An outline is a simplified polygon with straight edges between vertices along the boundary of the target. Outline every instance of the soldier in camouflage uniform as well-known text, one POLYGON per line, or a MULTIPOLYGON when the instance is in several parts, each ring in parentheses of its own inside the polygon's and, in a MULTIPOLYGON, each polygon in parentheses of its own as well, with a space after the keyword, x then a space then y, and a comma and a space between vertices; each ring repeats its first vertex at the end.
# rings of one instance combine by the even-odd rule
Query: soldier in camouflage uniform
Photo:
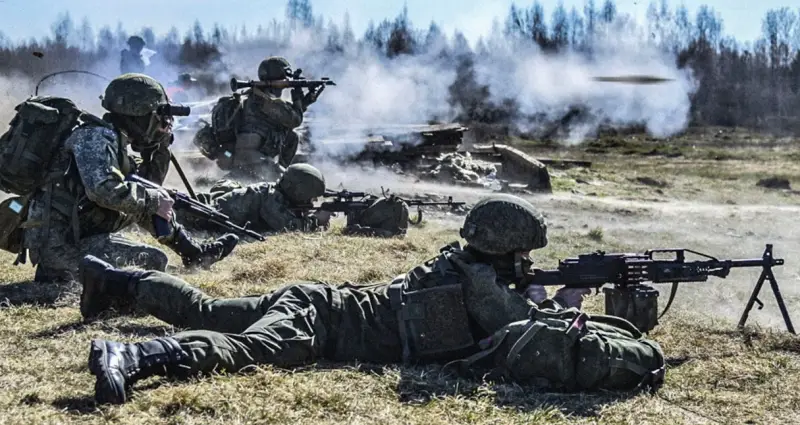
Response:
POLYGON ((131 36, 127 42, 129 49, 121 50, 120 69, 121 74, 132 73, 143 73, 145 70, 145 63, 141 53, 146 44, 143 38, 137 36, 131 36))
MULTIPOLYGON (((310 105, 314 103, 325 87, 321 86, 304 94, 302 88, 291 89, 291 103, 281 99, 282 89, 268 89, 252 88, 245 91, 242 95, 241 117, 237 115, 234 146, 226 149, 226 154, 216 157, 217 165, 226 170, 232 170, 227 178, 252 182, 273 181, 291 164, 298 148, 299 138, 294 129, 301 125, 304 113, 310 105), (278 155, 278 164, 272 160, 278 155)), ((282 57, 271 57, 259 63, 258 78, 262 81, 285 80, 291 72, 290 63, 282 57)), ((199 147, 212 142, 200 140, 209 137, 214 137, 209 128, 198 133, 195 142, 199 147)), ((218 140, 222 145, 227 142, 218 140)))
POLYGON ((36 281, 70 280, 76 277, 80 259, 90 254, 106 259, 117 266, 134 265, 149 269, 165 271, 168 260, 166 254, 157 248, 123 238, 115 233, 133 224, 137 224, 155 234, 154 223, 156 218, 166 220, 169 234, 157 236, 159 240, 181 256, 185 266, 207 266, 227 256, 237 244, 238 238, 234 235, 226 235, 212 243, 200 244, 192 240, 175 219, 172 207, 173 201, 165 191, 147 189, 135 183, 126 181, 125 176, 133 173, 161 185, 169 167, 172 117, 158 112, 168 101, 162 86, 152 78, 141 74, 125 74, 113 80, 106 89, 102 104, 109 112, 102 119, 94 117, 78 127, 66 138, 60 151, 55 154, 47 174, 58 178, 34 195, 30 203, 23 245, 30 253, 32 262, 37 265, 36 281), (138 161, 128 155, 128 145, 142 156, 138 161))
MULTIPOLYGON (((292 164, 276 183, 258 183, 245 186, 230 180, 223 180, 215 184, 208 193, 198 194, 199 200, 228 216, 232 222, 242 225, 249 223, 248 228, 256 232, 263 233, 290 231, 298 231, 309 232, 327 228, 332 214, 326 211, 318 210, 312 214, 303 213, 318 198, 325 193, 325 181, 321 171, 308 164, 292 164)), ((379 198, 372 195, 369 199, 370 207, 347 215, 347 225, 343 230, 343 234, 350 235, 381 237, 405 236, 408 225, 408 206, 399 198, 379 198)), ((180 222, 192 230, 217 231, 218 227, 198 217, 176 210, 180 222)))
MULTIPOLYGON (((325 179, 319 170, 307 164, 295 164, 288 167, 286 171, 276 183, 261 183, 244 186, 229 180, 223 180, 212 187, 210 193, 198 195, 199 199, 230 218, 232 222, 242 225, 249 222, 248 229, 261 233, 267 233, 289 231, 315 231, 321 226, 326 226, 330 216, 322 213, 307 216, 298 213, 298 206, 311 203, 325 193, 325 179)), ((191 215, 176 211, 181 222, 191 229, 211 231, 219 230, 213 224, 191 215)))
MULTIPOLYGON (((546 227, 543 217, 530 203, 511 195, 500 195, 480 201, 466 217, 461 234, 469 244, 462 248, 457 242, 442 248, 440 255, 385 284, 361 287, 348 284, 337 287, 321 282, 293 284, 266 295, 232 299, 213 299, 179 279, 163 273, 122 271, 91 257, 84 259, 81 266, 82 299, 81 312, 85 319, 92 319, 120 300, 135 304, 126 306, 148 313, 177 327, 193 329, 170 337, 132 344, 95 340, 91 344, 89 368, 96 377, 95 396, 100 403, 121 403, 126 401, 126 389, 138 380, 155 375, 183 376, 219 370, 234 372, 255 364, 269 364, 285 367, 307 364, 321 358, 337 361, 360 361, 380 363, 445 361, 459 358, 478 351, 477 342, 510 322, 527 318, 532 306, 521 294, 509 288, 510 283, 520 281, 529 251, 547 245, 546 227)), ((545 306, 558 308, 565 303, 563 287, 545 306)))

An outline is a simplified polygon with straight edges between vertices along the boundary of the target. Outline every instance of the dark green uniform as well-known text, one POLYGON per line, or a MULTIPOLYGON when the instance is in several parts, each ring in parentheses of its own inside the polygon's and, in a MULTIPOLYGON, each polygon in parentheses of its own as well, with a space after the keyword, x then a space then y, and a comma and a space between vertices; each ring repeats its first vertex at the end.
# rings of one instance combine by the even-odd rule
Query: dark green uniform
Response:
POLYGON ((282 366, 306 364, 320 358, 338 361, 356 360, 381 363, 442 360, 460 358, 477 350, 477 341, 491 334, 509 322, 526 318, 531 306, 520 295, 496 283, 498 277, 491 265, 473 262, 470 255, 458 248, 448 247, 443 254, 387 284, 362 287, 347 285, 336 287, 323 283, 304 283, 287 286, 268 295, 229 299, 213 299, 179 279, 160 272, 146 272, 135 288, 136 307, 172 325, 192 329, 172 336, 189 356, 183 363, 194 372, 209 372, 213 370, 237 371, 247 366, 266 363, 282 366))

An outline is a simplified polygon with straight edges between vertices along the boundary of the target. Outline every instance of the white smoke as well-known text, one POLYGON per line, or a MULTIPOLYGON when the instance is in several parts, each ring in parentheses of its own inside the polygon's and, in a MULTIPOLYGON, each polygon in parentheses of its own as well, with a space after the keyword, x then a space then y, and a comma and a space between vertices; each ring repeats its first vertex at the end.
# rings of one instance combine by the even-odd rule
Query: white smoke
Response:
MULTIPOLYGON (((488 86, 491 101, 500 105, 504 99, 514 99, 519 106, 515 128, 521 132, 535 132, 543 122, 531 118, 538 115, 558 120, 572 105, 584 107, 590 113, 570 125, 570 141, 579 141, 592 134, 601 124, 616 127, 643 125, 654 137, 667 137, 685 129, 689 120, 690 96, 698 86, 689 69, 678 70, 674 56, 661 50, 648 40, 642 27, 624 17, 616 23, 600 29, 601 35, 592 47, 593 55, 568 51, 556 54, 545 53, 530 43, 511 42, 496 28, 486 42, 486 52, 474 56, 477 83, 488 86), (593 81, 593 77, 635 74, 652 75, 673 80, 663 84, 639 85, 593 81)), ((400 124, 424 124, 431 120, 450 122, 461 110, 448 103, 449 89, 455 80, 457 61, 455 54, 443 57, 433 48, 429 54, 403 55, 390 59, 366 46, 345 46, 345 52, 328 52, 323 48, 329 33, 316 29, 312 31, 299 31, 286 38, 289 42, 282 46, 253 46, 244 49, 230 48, 223 59, 238 75, 254 78, 259 62, 268 56, 279 55, 287 57, 295 68, 302 68, 308 78, 331 77, 338 85, 327 87, 318 102, 309 108, 307 122, 315 148, 331 155, 358 152, 370 130, 400 124)), ((226 82, 230 75, 220 76, 226 82)))

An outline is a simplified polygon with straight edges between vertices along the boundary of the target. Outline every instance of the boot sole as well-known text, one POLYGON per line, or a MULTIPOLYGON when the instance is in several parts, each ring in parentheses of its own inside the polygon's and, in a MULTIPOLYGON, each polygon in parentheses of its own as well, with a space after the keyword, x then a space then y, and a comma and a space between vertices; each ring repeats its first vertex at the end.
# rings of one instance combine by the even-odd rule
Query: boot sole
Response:
POLYGON ((122 404, 126 402, 126 388, 118 386, 115 380, 109 377, 111 368, 108 362, 108 347, 105 341, 96 340, 92 340, 88 365, 90 371, 96 377, 95 390, 95 399, 98 404, 122 404), (109 388, 114 393, 109 396, 108 392, 109 388), (101 385, 105 380, 106 386, 101 385))

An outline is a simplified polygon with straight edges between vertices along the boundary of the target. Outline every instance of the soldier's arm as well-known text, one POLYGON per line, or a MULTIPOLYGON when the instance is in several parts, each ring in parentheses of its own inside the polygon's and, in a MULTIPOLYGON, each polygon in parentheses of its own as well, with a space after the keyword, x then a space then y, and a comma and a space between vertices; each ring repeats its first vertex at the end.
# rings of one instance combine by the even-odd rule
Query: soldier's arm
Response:
POLYGON ((290 103, 280 98, 264 98, 263 100, 265 103, 263 110, 264 114, 272 121, 279 125, 289 129, 293 129, 301 125, 303 120, 303 115, 302 100, 290 103))
POLYGON ((85 127, 77 130, 68 141, 67 147, 73 154, 77 168, 88 198, 102 207, 139 217, 154 216, 158 207, 160 197, 165 195, 156 190, 147 189, 135 183, 125 181, 125 177, 119 168, 118 147, 117 137, 112 130, 100 127, 85 127))
POLYGON ((305 218, 297 216, 294 212, 287 207, 288 203, 284 201, 279 193, 274 193, 266 197, 261 204, 259 215, 265 226, 272 231, 279 232, 281 231, 312 230, 316 229, 316 221, 312 218, 305 218))
POLYGON ((525 298, 514 291, 497 283, 497 275, 495 271, 490 265, 481 263, 472 263, 454 258, 453 263, 460 269, 464 278, 463 285, 465 302, 468 313, 483 330, 489 334, 493 333, 509 323, 526 319, 532 307, 525 298))
POLYGON ((137 175, 160 185, 164 182, 168 173, 170 165, 170 151, 167 145, 163 144, 152 150, 142 152, 142 161, 137 170, 137 175))

